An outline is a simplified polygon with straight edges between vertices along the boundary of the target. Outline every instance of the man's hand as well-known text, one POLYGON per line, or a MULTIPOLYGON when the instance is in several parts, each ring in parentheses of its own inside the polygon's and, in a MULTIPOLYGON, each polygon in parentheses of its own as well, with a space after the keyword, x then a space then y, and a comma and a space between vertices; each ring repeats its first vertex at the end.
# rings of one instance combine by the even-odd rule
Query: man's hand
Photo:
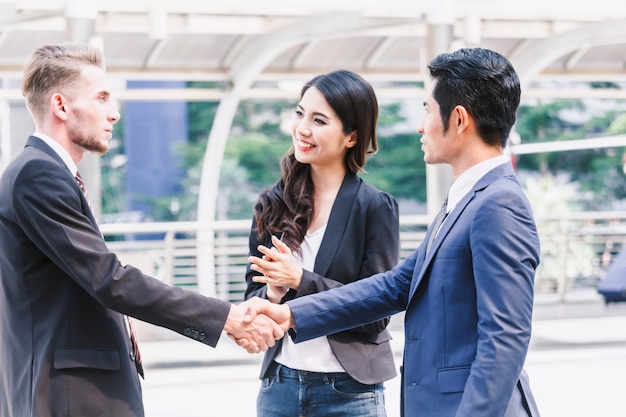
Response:
POLYGON ((259 298, 254 298, 247 301, 245 304, 246 309, 244 321, 248 323, 252 322, 263 316, 267 316, 273 320, 278 325, 279 325, 283 332, 286 332, 290 329, 295 327, 295 322, 292 316, 289 306, 285 304, 275 304, 259 298))
POLYGON ((274 345, 276 341, 284 336, 284 330, 276 323, 271 319, 266 316, 260 315, 256 315, 253 321, 250 316, 248 305, 260 302, 270 304, 269 301, 258 298, 254 298, 239 305, 232 305, 228 317, 224 326, 224 329, 231 338, 236 341, 238 345, 244 348, 250 353, 258 353, 266 350, 274 345))
MULTIPOLYGON (((245 308, 245 313, 244 322, 253 325, 258 322, 265 323, 268 321, 281 329, 281 338, 290 328, 295 327, 291 314, 291 311, 287 305, 282 305, 274 304, 266 300, 256 297, 254 297, 239 305, 245 308)), ((234 340, 237 344, 245 349, 250 353, 256 353, 260 350, 255 350, 255 343, 247 338, 234 335, 229 332, 229 337, 234 340)))

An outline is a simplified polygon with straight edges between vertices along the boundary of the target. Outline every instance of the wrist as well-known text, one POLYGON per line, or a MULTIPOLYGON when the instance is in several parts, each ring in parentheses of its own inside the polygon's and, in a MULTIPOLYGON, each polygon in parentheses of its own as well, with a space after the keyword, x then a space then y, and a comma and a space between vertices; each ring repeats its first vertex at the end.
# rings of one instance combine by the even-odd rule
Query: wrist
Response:
POLYGON ((269 285, 268 283, 267 288, 267 299, 273 303, 278 304, 286 294, 290 288, 284 286, 269 285))
POLYGON ((231 306, 223 328, 224 331, 232 334, 236 332, 240 323, 242 322, 243 318, 243 314, 237 306, 231 304, 231 306))
POLYGON ((296 278, 292 287, 295 291, 299 290, 299 288, 302 282, 304 271, 304 269, 300 267, 298 267, 298 269, 294 275, 296 278))

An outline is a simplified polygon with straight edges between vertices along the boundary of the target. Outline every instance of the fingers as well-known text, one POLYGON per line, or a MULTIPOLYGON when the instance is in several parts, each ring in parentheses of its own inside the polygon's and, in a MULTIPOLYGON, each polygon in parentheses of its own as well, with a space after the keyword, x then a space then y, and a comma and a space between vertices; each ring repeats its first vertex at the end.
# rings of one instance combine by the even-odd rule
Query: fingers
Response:
POLYGON ((282 329, 274 320, 265 315, 258 315, 254 321, 254 325, 259 326, 264 336, 264 341, 267 348, 274 346, 275 342, 283 337, 285 332, 282 329))
POLYGON ((255 256, 250 256, 247 261, 251 263, 251 269, 264 274, 269 272, 273 264, 273 260, 267 260, 265 255, 263 259, 255 256))
POLYGON ((284 304, 277 304, 269 303, 263 306, 261 310, 257 310, 257 313, 261 313, 266 315, 276 322, 280 327, 283 333, 288 331, 289 329, 293 327, 293 320, 292 316, 291 311, 288 305, 284 304))
POLYGON ((262 299, 259 297, 253 297, 239 304, 239 307, 243 309, 244 313, 243 320, 244 323, 249 324, 254 320, 257 315, 259 311, 262 311, 265 305, 270 303, 268 300, 262 299))
POLYGON ((276 340, 280 339, 284 336, 284 332, 281 327, 268 317, 264 315, 258 315, 255 319, 253 325, 259 329, 260 329, 260 336, 258 343, 244 337, 238 338, 234 335, 229 333, 228 336, 239 346, 245 349, 249 353, 253 354, 266 351, 266 350, 275 345, 276 340))
POLYGON ((247 339, 243 338, 237 339, 234 335, 230 334, 228 334, 229 338, 233 340, 237 345, 245 349, 248 353, 253 354, 255 354, 261 352, 260 348, 259 347, 256 343, 252 342, 251 342, 247 339))
POLYGON ((289 247, 282 241, 277 237, 276 236, 272 236, 272 242, 275 247, 280 253, 287 254, 291 254, 291 251, 289 247))
POLYGON ((262 313, 267 309, 267 305, 272 305, 269 301, 257 297, 253 297, 237 306, 232 306, 224 328, 231 339, 250 353, 256 353, 267 350, 274 345, 276 340, 282 338, 284 335, 283 327, 267 316, 262 313))
POLYGON ((278 255, 281 253, 275 248, 269 248, 265 246, 261 245, 260 244, 257 248, 264 256, 263 258, 270 262, 278 255))

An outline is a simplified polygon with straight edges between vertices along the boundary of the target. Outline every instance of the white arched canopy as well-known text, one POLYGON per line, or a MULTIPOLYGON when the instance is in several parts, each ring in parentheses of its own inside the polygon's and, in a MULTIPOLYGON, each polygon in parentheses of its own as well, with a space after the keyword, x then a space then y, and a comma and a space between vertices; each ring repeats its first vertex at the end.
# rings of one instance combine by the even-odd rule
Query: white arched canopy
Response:
MULTIPOLYGON (((214 220, 222 157, 234 115, 241 100, 249 98, 293 97, 294 92, 280 89, 281 82, 290 81, 300 85, 315 75, 339 68, 351 69, 361 74, 373 84, 380 98, 420 97, 423 93, 421 83, 428 82, 426 64, 436 53, 463 46, 479 46, 495 50, 510 58, 520 74, 524 87, 522 97, 595 97, 626 98, 626 3, 622 0, 557 0, 553 1, 481 0, 391 0, 384 2, 377 0, 321 0, 311 5, 282 0, 234 0, 221 4, 199 0, 46 0, 0 0, 0 110, 0 171, 20 146, 7 136, 20 124, 10 109, 22 100, 19 85, 23 63, 32 50, 45 43, 72 40, 92 41, 103 47, 107 60, 107 71, 117 87, 114 93, 119 100, 216 100, 220 103, 205 155, 197 217, 209 228, 214 220), (220 88, 152 90, 125 88, 126 80, 160 80, 215 81, 227 87, 220 88), (610 81, 623 88, 594 90, 566 87, 570 81, 610 81), (556 90, 550 81, 562 81, 556 90)), ((204 233, 199 237, 200 291, 212 293, 213 233, 204 233)), ((430 170, 429 189, 441 188, 443 172, 430 170)), ((98 193, 98 177, 94 172, 90 191, 98 193)))
MULTIPOLYGON (((197 218, 199 222, 209 224, 215 219, 220 172, 226 144, 237 108, 245 92, 269 63, 277 56, 291 47, 320 40, 354 36, 360 32, 366 31, 385 23, 367 22, 354 13, 334 13, 336 14, 307 17, 260 38, 246 50, 242 52, 238 60, 232 64, 231 76, 232 88, 227 96, 220 101, 213 125, 209 137, 207 149, 205 154, 200 186, 197 218)), ((214 277, 214 232, 209 227, 198 232, 198 277, 207 277, 204 282, 199 282, 200 291, 210 295, 215 286, 210 277, 214 277)))

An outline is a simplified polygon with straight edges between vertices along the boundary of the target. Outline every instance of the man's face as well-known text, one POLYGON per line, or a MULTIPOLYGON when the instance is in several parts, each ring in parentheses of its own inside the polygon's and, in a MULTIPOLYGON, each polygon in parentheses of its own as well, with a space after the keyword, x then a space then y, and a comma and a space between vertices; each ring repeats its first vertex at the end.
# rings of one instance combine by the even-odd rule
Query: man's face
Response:
POLYGON ((85 150, 100 154, 106 153, 109 148, 109 141, 112 136, 113 124, 121 117, 116 106, 111 99, 105 73, 102 69, 91 65, 85 65, 82 69, 80 78, 72 89, 71 97, 67 101, 65 110, 68 116, 67 123, 67 131, 72 142, 85 150))
POLYGON ((436 84, 435 80, 426 95, 424 102, 425 116, 419 124, 417 130, 421 135, 421 149, 424 153, 424 161, 429 164, 452 163, 456 152, 459 151, 454 128, 454 111, 451 113, 449 127, 444 133, 444 127, 440 112, 440 106, 434 98, 432 92, 436 84))

